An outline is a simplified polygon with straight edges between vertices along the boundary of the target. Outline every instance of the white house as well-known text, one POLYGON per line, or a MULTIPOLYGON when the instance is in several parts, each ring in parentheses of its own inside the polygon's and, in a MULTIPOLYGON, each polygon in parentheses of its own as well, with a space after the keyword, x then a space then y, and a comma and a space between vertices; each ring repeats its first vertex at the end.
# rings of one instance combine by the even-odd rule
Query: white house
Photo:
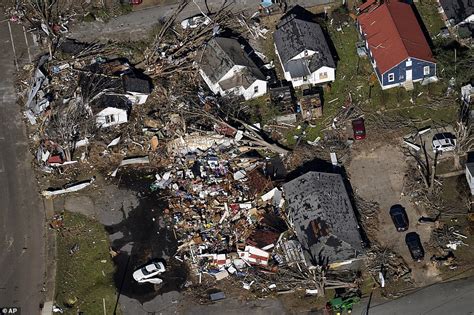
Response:
POLYGON ((252 59, 256 58, 255 54, 246 52, 245 47, 236 40, 231 38, 219 37, 215 37, 208 42, 202 54, 202 58, 199 61, 199 73, 210 89, 214 94, 218 94, 222 96, 232 94, 243 96, 246 100, 262 96, 267 93, 267 83, 266 78, 252 59))
POLYGON ((128 98, 121 95, 116 95, 104 94, 95 101, 91 106, 91 111, 95 118, 96 125, 101 128, 105 128, 116 125, 128 122, 128 118, 131 110, 132 103, 128 98))
POLYGON ((335 63, 328 44, 321 28, 317 23, 300 19, 296 15, 291 14, 280 21, 274 34, 274 38, 275 48, 284 72, 285 79, 292 83, 293 87, 297 87, 308 84, 310 85, 331 82, 335 80, 335 63))

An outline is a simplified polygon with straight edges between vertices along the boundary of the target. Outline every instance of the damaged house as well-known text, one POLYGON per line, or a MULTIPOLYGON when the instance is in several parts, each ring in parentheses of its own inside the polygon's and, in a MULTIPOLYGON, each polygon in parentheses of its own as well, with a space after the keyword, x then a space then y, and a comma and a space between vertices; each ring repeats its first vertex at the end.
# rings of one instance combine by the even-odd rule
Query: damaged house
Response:
POLYGON ((362 241, 357 220, 341 175, 317 172, 309 172, 283 185, 285 197, 288 202, 287 211, 288 218, 293 227, 302 246, 307 266, 326 265, 334 267, 341 265, 348 265, 358 259, 363 254, 362 241))
POLYGON ((358 8, 357 26, 359 34, 365 44, 365 48, 372 66, 382 88, 387 89, 402 86, 409 90, 413 89, 413 82, 427 83, 437 81, 436 72, 436 64, 432 52, 410 4, 396 0, 388 1, 369 0, 358 8))
POLYGON ((134 72, 130 72, 122 75, 123 88, 125 95, 129 98, 132 103, 141 105, 145 103, 148 97, 152 91, 152 87, 150 82, 148 78, 141 77, 134 72))
POLYGON ((319 24, 301 19, 293 13, 280 21, 274 34, 275 49, 281 63, 284 73, 285 79, 292 83, 293 87, 298 87, 304 85, 320 84, 335 81, 335 70, 336 66, 327 41, 319 24))
POLYGON ((91 103, 90 107, 95 119, 96 125, 101 128, 105 128, 124 123, 128 122, 128 118, 131 112, 132 104, 130 100, 126 97, 122 95, 107 94, 103 94, 98 98, 91 103))
POLYGON ((214 94, 223 96, 229 94, 233 94, 242 96, 247 100, 265 95, 267 92, 267 83, 266 78, 253 60, 254 54, 247 51, 245 46, 240 44, 236 39, 221 37, 215 37, 208 42, 202 54, 202 58, 199 61, 199 73, 210 89, 214 94))

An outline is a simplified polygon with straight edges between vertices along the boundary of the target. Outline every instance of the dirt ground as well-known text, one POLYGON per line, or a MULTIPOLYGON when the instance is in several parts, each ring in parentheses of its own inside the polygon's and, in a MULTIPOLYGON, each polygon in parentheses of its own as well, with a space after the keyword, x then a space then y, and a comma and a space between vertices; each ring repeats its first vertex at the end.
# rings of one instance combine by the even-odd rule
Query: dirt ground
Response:
POLYGON ((424 286, 439 280, 437 269, 430 263, 429 258, 431 254, 427 245, 430 237, 431 229, 429 225, 418 225, 418 218, 425 214, 424 209, 420 209, 410 201, 408 197, 402 194, 407 164, 405 157, 399 147, 387 144, 375 147, 367 142, 356 144, 348 171, 354 192, 367 201, 375 201, 380 205, 378 234, 374 236, 379 243, 392 249, 403 257, 412 271, 413 279, 418 286, 424 286), (419 263, 413 262, 403 237, 409 232, 418 232, 426 250, 424 262, 419 263), (409 220, 409 228, 407 232, 397 232, 390 217, 389 212, 390 206, 400 204, 405 207, 409 220))
POLYGON ((143 0, 143 1, 140 5, 136 5, 132 6, 132 10, 134 11, 138 11, 153 7, 157 6, 173 4, 175 4, 178 2, 175 0, 143 0))

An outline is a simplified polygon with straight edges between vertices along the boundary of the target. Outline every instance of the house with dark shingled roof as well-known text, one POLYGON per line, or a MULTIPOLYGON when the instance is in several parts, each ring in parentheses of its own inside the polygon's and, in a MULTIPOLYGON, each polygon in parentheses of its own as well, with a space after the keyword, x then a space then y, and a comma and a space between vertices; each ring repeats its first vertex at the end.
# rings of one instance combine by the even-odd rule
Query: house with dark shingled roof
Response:
POLYGON ((440 6, 439 8, 445 20, 448 24, 448 26, 455 26, 460 24, 469 23, 474 23, 474 0, 438 0, 440 6))
POLYGON ((215 37, 206 44, 199 61, 199 73, 212 92, 222 96, 232 94, 242 96, 247 100, 265 95, 267 92, 267 83, 266 78, 257 65, 254 60, 256 56, 237 40, 232 38, 222 37, 215 37))
POLYGON ((309 172, 282 185, 287 202, 287 216, 296 233, 298 240, 301 244, 307 265, 317 266, 328 265, 334 267, 344 265, 348 266, 357 261, 364 255, 361 236, 357 219, 341 175, 328 173, 314 172, 309 172))
POLYGON ((363 40, 371 63, 382 89, 387 89, 403 85, 408 90, 413 89, 413 82, 429 83, 437 81, 436 72, 436 63, 428 43, 410 4, 396 0, 385 1, 377 0, 369 0, 358 8, 357 25, 360 36, 363 40))
POLYGON ((287 81, 292 83, 293 87, 297 87, 305 85, 321 84, 331 82, 335 80, 335 72, 336 66, 327 41, 319 24, 301 18, 295 14, 289 14, 280 21, 274 34, 274 42, 277 55, 284 71, 284 76, 287 81))

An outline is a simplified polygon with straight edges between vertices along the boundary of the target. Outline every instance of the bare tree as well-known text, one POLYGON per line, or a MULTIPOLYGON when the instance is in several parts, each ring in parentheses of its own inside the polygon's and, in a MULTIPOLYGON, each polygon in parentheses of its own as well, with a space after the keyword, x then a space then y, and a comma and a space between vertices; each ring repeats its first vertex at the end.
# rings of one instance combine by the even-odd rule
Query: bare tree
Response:
POLYGON ((64 151, 66 160, 69 161, 72 159, 72 154, 74 151, 76 142, 83 136, 89 135, 95 132, 95 124, 88 110, 84 105, 81 98, 71 101, 69 105, 56 110, 54 112, 51 116, 49 124, 46 133, 48 138, 52 139, 60 145, 64 151))
POLYGON ((460 157, 473 150, 474 150, 474 140, 473 129, 472 127, 474 123, 471 118, 471 110, 469 102, 462 100, 458 112, 458 116, 454 130, 457 141, 456 147, 454 153, 454 169, 461 169, 460 157))

